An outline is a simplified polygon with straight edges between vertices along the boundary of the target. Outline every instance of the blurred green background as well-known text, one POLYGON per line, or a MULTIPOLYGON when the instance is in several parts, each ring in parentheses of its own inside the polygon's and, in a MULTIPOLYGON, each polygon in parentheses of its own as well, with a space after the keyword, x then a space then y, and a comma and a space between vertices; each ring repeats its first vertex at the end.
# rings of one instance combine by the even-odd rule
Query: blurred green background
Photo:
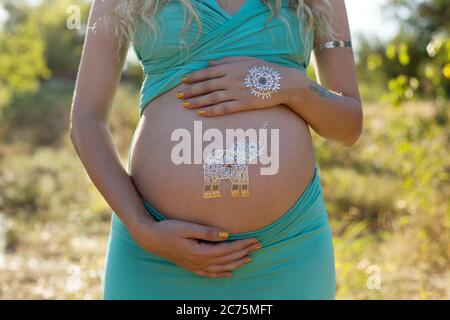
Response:
MULTIPOLYGON (((339 299, 448 299, 450 295, 450 275, 449 264, 450 190, 449 186, 450 158, 449 102, 450 90, 450 4, 448 0, 385 0, 382 5, 383 19, 394 21, 397 27, 386 37, 376 37, 368 33, 355 35, 358 71, 364 103, 364 131, 359 141, 349 149, 314 135, 314 139, 330 221, 334 235, 339 299)), ((69 299, 96 299, 101 297, 101 280, 111 211, 86 174, 68 136, 70 106, 90 2, 81 0, 50 0, 46 1, 0 0, 1 7, 0 48, 0 299, 32 299, 36 298, 69 299), (70 29, 71 24, 79 8, 81 29, 70 29)), ((140 66, 130 59, 125 69, 111 119, 111 130, 125 167, 128 149, 138 117, 140 66)), ((375 0, 363 1, 373 5, 375 0)))

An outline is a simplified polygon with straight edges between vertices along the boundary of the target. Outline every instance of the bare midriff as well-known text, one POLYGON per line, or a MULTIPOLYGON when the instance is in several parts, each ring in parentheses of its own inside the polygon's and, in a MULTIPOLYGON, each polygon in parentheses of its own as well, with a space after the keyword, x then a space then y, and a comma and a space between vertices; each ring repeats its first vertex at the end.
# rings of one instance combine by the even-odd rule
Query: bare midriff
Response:
POLYGON ((197 114, 198 109, 185 109, 182 105, 182 101, 175 96, 182 84, 180 84, 151 101, 144 110, 135 132, 134 143, 131 147, 129 172, 140 195, 153 207, 168 219, 177 219, 222 228, 231 233, 254 231, 272 223, 283 216, 297 201, 313 178, 314 172, 314 151, 308 125, 303 119, 283 104, 269 108, 236 113, 213 117, 202 117, 197 114), (278 129, 279 141, 278 169, 275 174, 265 175, 261 174, 260 168, 269 168, 271 164, 252 163, 248 164, 249 185, 249 196, 236 197, 231 195, 231 180, 220 180, 220 197, 204 198, 204 177, 202 164, 194 163, 194 144, 204 148, 211 142, 200 143, 194 136, 194 121, 201 121, 203 134, 209 128, 218 129, 223 135, 225 144, 226 129, 258 129, 265 120, 268 125, 267 153, 271 158, 271 145, 275 141, 271 134, 271 129, 278 129), (191 133, 192 153, 192 164, 174 164, 171 151, 179 142, 171 140, 173 131, 182 128, 186 129, 191 133))

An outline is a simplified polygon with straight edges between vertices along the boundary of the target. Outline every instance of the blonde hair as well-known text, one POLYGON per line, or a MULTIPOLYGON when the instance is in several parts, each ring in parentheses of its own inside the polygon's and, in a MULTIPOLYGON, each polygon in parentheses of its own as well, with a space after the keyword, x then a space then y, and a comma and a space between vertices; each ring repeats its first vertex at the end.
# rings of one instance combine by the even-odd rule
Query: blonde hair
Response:
MULTIPOLYGON (((119 40, 121 46, 134 40, 134 37, 138 22, 145 22, 155 34, 158 32, 158 25, 156 21, 156 17, 159 11, 172 0, 121 0, 106 17, 108 22, 112 23, 113 29, 119 40)), ((329 38, 334 35, 331 24, 331 5, 329 0, 288 0, 288 4, 289 8, 295 11, 298 21, 300 21, 300 33, 305 41, 305 47, 309 46, 307 34, 312 30, 314 30, 316 37, 329 38), (301 27, 306 25, 306 28, 301 27)), ((184 43, 182 37, 188 29, 194 18, 198 26, 198 32, 197 37, 191 45, 197 41, 201 33, 202 23, 192 2, 198 0, 177 0, 184 6, 187 11, 185 22, 180 39, 180 43, 184 43)), ((282 4, 282 0, 267 0, 265 3, 270 11, 269 22, 279 11, 282 4)))

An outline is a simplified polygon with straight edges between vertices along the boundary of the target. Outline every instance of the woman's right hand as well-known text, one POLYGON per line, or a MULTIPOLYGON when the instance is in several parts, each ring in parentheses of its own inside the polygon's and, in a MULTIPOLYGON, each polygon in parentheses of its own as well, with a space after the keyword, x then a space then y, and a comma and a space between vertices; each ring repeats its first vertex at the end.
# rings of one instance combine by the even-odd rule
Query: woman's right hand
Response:
POLYGON ((220 237, 222 231, 218 228, 172 219, 157 221, 159 222, 149 220, 140 223, 135 227, 130 232, 135 241, 144 249, 154 254, 170 260, 176 264, 201 276, 215 278, 232 276, 232 271, 251 261, 248 254, 259 248, 259 243, 256 238, 251 238, 224 242, 227 238, 227 232, 224 237, 220 237))

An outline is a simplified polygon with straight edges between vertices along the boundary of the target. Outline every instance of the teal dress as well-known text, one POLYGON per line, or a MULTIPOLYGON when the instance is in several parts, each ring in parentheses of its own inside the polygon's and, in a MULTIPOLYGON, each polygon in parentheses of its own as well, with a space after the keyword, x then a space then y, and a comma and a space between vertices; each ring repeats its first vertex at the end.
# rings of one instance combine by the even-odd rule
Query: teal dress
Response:
MULTIPOLYGON (((155 255, 141 248, 132 238, 129 231, 113 211, 103 281, 103 299, 227 299, 334 299, 336 285, 333 243, 320 181, 319 170, 316 162, 314 176, 303 193, 289 210, 273 223, 254 231, 242 233, 231 233, 227 241, 255 237, 261 242, 262 248, 250 254, 253 261, 233 271, 233 278, 205 278, 185 269, 164 258, 155 255)), ((283 2, 280 14, 291 28, 291 35, 280 18, 276 17, 264 25, 271 12, 261 0, 246 0, 235 15, 228 14, 213 0, 192 0, 201 17, 203 28, 200 40, 187 52, 179 50, 178 41, 183 21, 183 6, 177 1, 172 1, 160 12, 161 32, 164 36, 153 42, 145 31, 146 26, 140 26, 137 30, 134 48, 142 64, 145 76, 141 92, 140 115, 150 101, 179 84, 179 80, 184 74, 207 67, 209 59, 219 59, 226 56, 252 56, 287 67, 296 68, 304 73, 309 63, 311 48, 304 45, 312 41, 312 31, 308 36, 311 41, 303 41, 298 29, 299 25, 294 11, 287 7, 287 0, 283 2)), ((152 217, 158 221, 166 219, 163 213, 156 210, 143 198, 142 203, 152 217)), ((197 30, 195 20, 188 34, 189 42, 196 37, 197 30)))

